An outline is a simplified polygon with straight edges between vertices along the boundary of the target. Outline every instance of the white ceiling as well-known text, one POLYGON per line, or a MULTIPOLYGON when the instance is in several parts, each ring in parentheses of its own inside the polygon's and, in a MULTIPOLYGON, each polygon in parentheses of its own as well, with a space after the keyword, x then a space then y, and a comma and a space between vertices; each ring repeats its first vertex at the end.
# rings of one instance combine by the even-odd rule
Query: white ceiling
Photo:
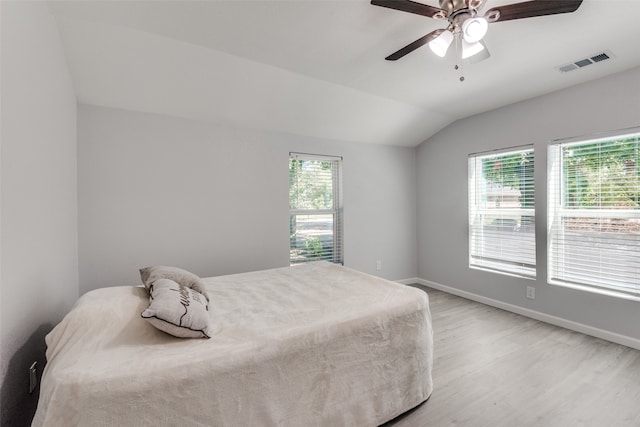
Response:
MULTIPOLYGON (((414 147, 453 121, 640 65, 640 0, 585 0, 576 13, 492 23, 485 39, 492 56, 483 62, 463 64, 465 81, 460 83, 452 51, 445 59, 434 56, 426 45, 394 63, 383 59, 391 53, 435 29, 446 26, 442 21, 371 5, 369 0, 262 1, 121 1, 55 1, 50 3, 60 30, 79 103, 84 103, 237 125, 250 128, 347 141, 414 147), (606 50, 614 54, 614 59, 562 74, 556 68, 606 50)), ((517 1, 488 0, 485 9, 517 1)), ((438 0, 422 0, 427 4, 438 7, 438 0)))

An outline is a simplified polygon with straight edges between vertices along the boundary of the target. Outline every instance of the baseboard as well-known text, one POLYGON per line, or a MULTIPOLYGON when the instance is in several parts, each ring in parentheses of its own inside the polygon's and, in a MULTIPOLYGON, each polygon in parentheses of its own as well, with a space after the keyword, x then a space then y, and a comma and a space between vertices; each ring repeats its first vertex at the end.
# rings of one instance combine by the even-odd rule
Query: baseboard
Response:
POLYGON ((597 328, 544 313, 489 298, 441 284, 423 279, 416 278, 404 284, 417 283, 435 289, 488 305, 544 322, 595 337, 636 349, 640 351, 640 340, 630 337, 597 328))

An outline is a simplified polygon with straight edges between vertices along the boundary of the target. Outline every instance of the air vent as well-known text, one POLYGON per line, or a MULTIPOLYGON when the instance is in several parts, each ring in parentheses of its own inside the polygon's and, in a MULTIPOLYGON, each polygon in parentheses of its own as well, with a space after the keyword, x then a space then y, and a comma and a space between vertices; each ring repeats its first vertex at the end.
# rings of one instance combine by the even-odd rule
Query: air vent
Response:
POLYGON ((588 65, 590 65, 594 63, 589 59, 584 59, 582 60, 576 61, 574 64, 579 67, 582 68, 588 65))
POLYGON ((611 58, 605 53, 601 53, 597 55, 591 57, 590 60, 594 62, 600 62, 611 58))
POLYGON ((559 71, 564 72, 562 73, 568 72, 574 70, 578 68, 574 63, 559 67, 559 71))
POLYGON ((572 63, 557 67, 558 71, 564 73, 586 67, 593 64, 608 60, 615 56, 608 50, 603 52, 595 54, 587 58, 577 60, 572 63))

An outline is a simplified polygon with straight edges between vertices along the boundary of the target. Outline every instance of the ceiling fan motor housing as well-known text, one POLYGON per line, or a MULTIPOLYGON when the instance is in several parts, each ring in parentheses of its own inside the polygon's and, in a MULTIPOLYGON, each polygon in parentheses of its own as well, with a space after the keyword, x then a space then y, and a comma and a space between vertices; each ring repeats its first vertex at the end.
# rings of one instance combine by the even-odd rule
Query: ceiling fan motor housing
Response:
POLYGON ((448 15, 452 15, 456 11, 464 9, 475 9, 481 5, 482 1, 480 0, 440 0, 440 8, 448 12, 448 15))
POLYGON ((476 16, 477 14, 475 7, 479 7, 483 2, 480 0, 440 0, 440 8, 446 11, 446 17, 451 24, 450 29, 455 32, 459 32, 459 29, 465 21, 476 16))

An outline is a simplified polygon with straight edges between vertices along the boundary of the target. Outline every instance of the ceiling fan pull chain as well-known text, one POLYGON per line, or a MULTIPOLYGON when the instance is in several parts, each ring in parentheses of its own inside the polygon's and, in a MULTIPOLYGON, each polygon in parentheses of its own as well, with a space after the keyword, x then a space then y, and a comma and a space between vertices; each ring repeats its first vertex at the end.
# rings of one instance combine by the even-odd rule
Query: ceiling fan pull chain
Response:
POLYGON ((456 53, 456 62, 460 61, 458 66, 457 62, 454 66, 454 69, 460 71, 460 75, 459 79, 461 83, 465 80, 464 75, 463 64, 462 55, 461 42, 462 44, 461 38, 458 33, 456 36, 456 41, 455 45, 456 53))
POLYGON ((465 79, 462 65, 458 66, 457 63, 454 67, 455 70, 460 70, 460 76, 459 78, 460 82, 464 82, 465 79))

